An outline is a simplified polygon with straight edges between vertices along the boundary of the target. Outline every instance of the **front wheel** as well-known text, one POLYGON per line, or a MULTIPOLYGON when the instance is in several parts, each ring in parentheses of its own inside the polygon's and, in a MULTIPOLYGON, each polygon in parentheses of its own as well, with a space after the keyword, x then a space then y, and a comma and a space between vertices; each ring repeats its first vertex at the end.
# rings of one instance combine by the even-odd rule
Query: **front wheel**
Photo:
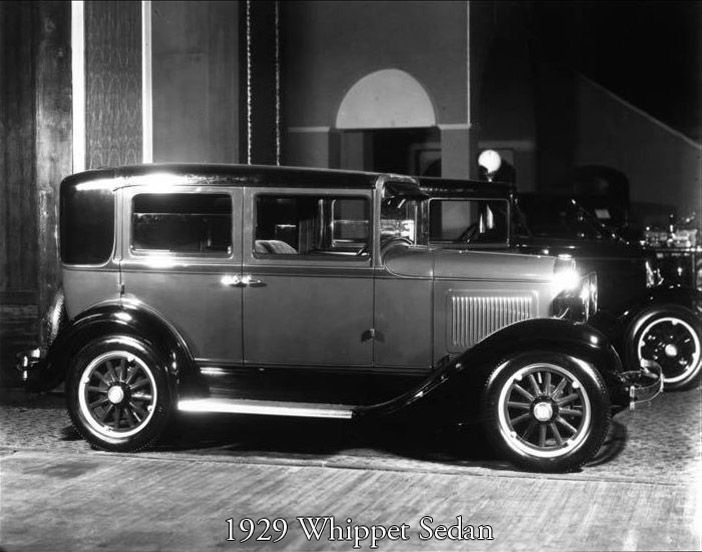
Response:
POLYGON ((657 362, 662 368, 664 390, 682 390, 696 385, 702 370, 702 325, 693 313, 681 308, 662 308, 639 324, 632 338, 631 344, 635 349, 635 357, 638 361, 649 360, 657 362))
POLYGON ((489 379, 483 395, 483 425, 488 439, 499 454, 517 466, 533 471, 552 472, 575 470, 593 458, 601 446, 607 434, 611 417, 608 391, 597 370, 585 363, 557 353, 544 352, 520 355, 495 370, 489 379))
POLYGON ((154 443, 164 430, 172 409, 167 377, 158 356, 147 342, 129 336, 115 335, 92 341, 78 353, 70 369, 66 390, 67 407, 72 421, 80 434, 90 443, 101 450, 125 452, 138 451, 154 443))

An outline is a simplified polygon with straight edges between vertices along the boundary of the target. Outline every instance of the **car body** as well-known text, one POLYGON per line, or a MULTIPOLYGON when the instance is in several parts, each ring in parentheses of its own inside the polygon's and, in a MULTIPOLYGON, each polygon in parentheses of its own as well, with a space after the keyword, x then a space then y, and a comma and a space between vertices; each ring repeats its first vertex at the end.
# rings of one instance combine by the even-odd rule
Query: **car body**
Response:
POLYGON ((60 244, 66 321, 50 343, 20 357, 19 365, 32 389, 47 389, 65 380, 69 414, 81 434, 96 447, 118 451, 139 450, 157 439, 174 410, 339 418, 368 422, 380 417, 451 423, 482 423, 495 447, 514 463, 532 470, 571 470, 592 458, 601 444, 612 412, 638 400, 649 400, 661 390, 660 373, 654 363, 645 363, 637 371, 623 372, 618 355, 602 332, 583 324, 595 295, 591 278, 578 276, 570 259, 483 251, 453 251, 424 245, 421 215, 426 196, 412 178, 398 175, 294 168, 220 165, 143 165, 85 172, 65 178, 60 188, 60 244), (562 284, 575 279, 576 294, 562 284))
POLYGON ((674 221, 665 228, 650 226, 644 230, 642 241, 655 253, 661 274, 666 281, 678 283, 695 288, 702 292, 702 232, 697 217, 693 216, 678 223, 674 221))
POLYGON ((561 195, 537 194, 518 194, 513 186, 497 183, 428 178, 422 178, 421 187, 433 198, 427 202, 429 243, 452 249, 508 250, 520 253, 572 256, 583 270, 597 272, 599 312, 596 321, 610 338, 626 363, 635 369, 641 360, 652 360, 662 365, 666 389, 685 389, 697 384, 702 370, 702 322, 702 294, 695 289, 662 281, 656 269, 656 257, 654 252, 635 243, 628 242, 601 224, 572 198, 561 195), (471 237, 455 230, 470 227, 476 221, 474 233, 471 237))

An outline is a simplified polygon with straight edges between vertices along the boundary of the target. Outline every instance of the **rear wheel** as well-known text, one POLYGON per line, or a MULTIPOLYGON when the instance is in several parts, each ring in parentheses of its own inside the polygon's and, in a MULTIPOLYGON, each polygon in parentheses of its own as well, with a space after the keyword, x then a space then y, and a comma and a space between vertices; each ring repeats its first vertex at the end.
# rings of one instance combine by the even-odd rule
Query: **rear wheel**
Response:
POLYGON ((483 397, 483 425, 489 440, 500 455, 516 465, 529 470, 546 472, 569 471, 576 469, 592 459, 602 445, 608 430, 611 416, 608 392, 598 372, 588 364, 578 362, 569 356, 548 352, 520 355, 499 368, 489 378, 483 397))
POLYGON ((129 336, 116 335, 95 340, 80 351, 70 369, 66 390, 67 405, 72 421, 79 432, 89 443, 102 450, 127 452, 140 450, 154 443, 164 430, 172 410, 172 406, 166 375, 158 356, 146 342, 129 336))

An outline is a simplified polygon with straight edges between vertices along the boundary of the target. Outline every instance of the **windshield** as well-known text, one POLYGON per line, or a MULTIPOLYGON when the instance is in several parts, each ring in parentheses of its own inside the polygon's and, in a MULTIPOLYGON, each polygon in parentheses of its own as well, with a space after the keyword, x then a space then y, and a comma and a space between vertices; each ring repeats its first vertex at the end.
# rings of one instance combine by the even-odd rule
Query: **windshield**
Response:
POLYGON ((566 198, 548 198, 534 196, 536 197, 519 197, 515 214, 515 231, 518 236, 551 237, 573 239, 606 239, 607 237, 599 223, 594 218, 575 202, 566 198))
POLYGON ((456 199, 432 198, 429 203, 429 243, 448 244, 455 243, 485 245, 504 245, 508 244, 509 222, 509 204, 507 200, 499 199, 484 199, 478 198, 456 199))

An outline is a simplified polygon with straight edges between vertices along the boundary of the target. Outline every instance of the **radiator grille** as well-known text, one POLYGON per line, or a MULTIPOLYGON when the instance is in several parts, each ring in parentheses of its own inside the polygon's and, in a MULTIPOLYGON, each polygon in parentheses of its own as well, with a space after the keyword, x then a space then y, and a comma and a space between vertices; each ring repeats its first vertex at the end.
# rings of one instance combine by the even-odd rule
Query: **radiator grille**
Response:
POLYGON ((532 295, 498 296, 453 296, 449 298, 450 323, 449 328, 449 352, 460 352, 472 346, 494 332, 510 324, 533 317, 534 301, 532 295))

